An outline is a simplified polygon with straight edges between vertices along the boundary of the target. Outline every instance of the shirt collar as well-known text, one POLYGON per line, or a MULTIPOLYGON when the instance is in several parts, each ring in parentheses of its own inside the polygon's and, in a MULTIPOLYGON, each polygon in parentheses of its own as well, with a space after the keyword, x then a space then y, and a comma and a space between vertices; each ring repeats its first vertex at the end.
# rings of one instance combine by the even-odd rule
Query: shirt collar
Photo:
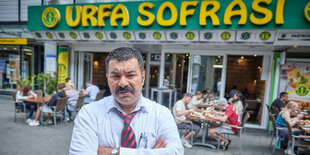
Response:
MULTIPOLYGON (((141 93, 141 96, 138 103, 133 111, 133 112, 136 111, 144 112, 148 113, 149 109, 148 111, 147 102, 145 101, 146 99, 146 97, 145 99, 141 93)), ((108 114, 109 112, 114 110, 115 109, 116 109, 124 114, 124 112, 116 101, 113 95, 111 95, 110 98, 111 99, 107 102, 109 102, 109 107, 108 105, 107 109, 108 114)))

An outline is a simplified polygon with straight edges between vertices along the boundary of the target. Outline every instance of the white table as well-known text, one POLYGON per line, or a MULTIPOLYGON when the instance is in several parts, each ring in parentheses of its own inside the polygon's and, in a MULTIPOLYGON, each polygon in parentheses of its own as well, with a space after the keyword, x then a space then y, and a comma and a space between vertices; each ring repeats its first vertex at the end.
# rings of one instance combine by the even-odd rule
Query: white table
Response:
POLYGON ((177 98, 177 90, 175 89, 165 89, 151 88, 151 100, 153 100, 154 96, 154 92, 158 93, 157 94, 157 103, 162 104, 161 101, 162 103, 162 94, 165 93, 169 93, 169 109, 171 109, 172 103, 172 95, 174 92, 174 102, 176 102, 177 98))

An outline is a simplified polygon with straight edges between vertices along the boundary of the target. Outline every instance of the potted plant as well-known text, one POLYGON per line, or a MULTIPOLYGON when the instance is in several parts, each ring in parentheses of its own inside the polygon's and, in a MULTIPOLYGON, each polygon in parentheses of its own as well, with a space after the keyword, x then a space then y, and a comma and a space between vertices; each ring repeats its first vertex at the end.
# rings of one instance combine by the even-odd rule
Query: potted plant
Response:
POLYGON ((52 95, 56 89, 57 85, 56 72, 53 77, 50 73, 41 73, 39 74, 38 74, 36 79, 37 83, 37 86, 41 87, 41 90, 43 87, 44 93, 47 97, 48 95, 48 98, 52 96, 52 95))
POLYGON ((34 83, 36 76, 37 75, 32 75, 31 80, 29 76, 27 76, 23 79, 21 79, 21 75, 16 81, 18 85, 17 89, 24 87, 26 85, 30 85, 28 86, 33 87, 35 85, 35 81, 34 83))

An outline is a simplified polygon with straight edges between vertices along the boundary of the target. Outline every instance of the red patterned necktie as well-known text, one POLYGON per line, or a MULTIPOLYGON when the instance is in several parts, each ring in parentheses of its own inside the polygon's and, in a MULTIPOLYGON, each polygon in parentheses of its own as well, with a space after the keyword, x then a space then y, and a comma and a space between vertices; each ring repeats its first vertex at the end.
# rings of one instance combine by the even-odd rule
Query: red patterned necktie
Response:
POLYGON ((137 112, 138 111, 133 112, 129 114, 124 115, 119 111, 118 110, 118 115, 123 118, 124 123, 124 127, 122 131, 121 140, 121 147, 134 148, 138 147, 137 146, 136 141, 135 134, 133 130, 130 126, 130 123, 132 119, 137 112))

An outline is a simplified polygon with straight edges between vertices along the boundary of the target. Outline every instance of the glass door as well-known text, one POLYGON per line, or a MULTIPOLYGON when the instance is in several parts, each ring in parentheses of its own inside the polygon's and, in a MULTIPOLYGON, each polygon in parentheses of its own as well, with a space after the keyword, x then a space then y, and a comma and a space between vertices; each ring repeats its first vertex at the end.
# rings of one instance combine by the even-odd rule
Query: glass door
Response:
POLYGON ((188 80, 189 86, 188 84, 187 92, 194 94, 198 91, 204 92, 209 91, 208 93, 212 93, 215 98, 218 98, 220 94, 221 86, 222 71, 223 65, 223 56, 211 56, 195 55, 191 55, 189 67, 190 67, 188 75, 188 80))

